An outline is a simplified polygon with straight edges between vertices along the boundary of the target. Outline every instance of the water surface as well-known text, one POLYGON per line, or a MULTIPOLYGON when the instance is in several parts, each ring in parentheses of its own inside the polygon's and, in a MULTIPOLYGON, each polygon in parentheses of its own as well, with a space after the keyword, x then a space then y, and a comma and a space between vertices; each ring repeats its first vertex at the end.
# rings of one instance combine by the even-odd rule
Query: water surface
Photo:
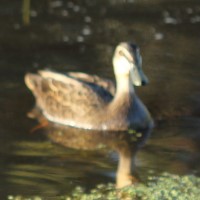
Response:
POLYGON ((156 0, 149 2, 141 0, 129 1, 116 0, 104 1, 51 1, 31 2, 31 24, 26 28, 21 21, 21 1, 16 1, 9 2, 4 0, 1 4, 0 13, 0 22, 1 26, 0 37, 0 129, 0 194, 3 198, 9 194, 17 194, 28 195, 35 194, 54 197, 54 196, 69 193, 75 186, 80 185, 90 188, 98 183, 115 182, 115 173, 117 168, 118 158, 117 153, 108 148, 88 150, 77 149, 56 144, 46 136, 43 131, 31 132, 32 128, 37 125, 37 121, 27 118, 26 114, 34 104, 34 100, 31 94, 25 86, 23 79, 25 73, 47 68, 62 72, 69 71, 80 71, 114 79, 111 61, 114 48, 121 41, 134 41, 140 46, 143 59, 143 69, 150 79, 150 84, 142 88, 135 88, 138 94, 151 112, 156 122, 156 126, 151 137, 145 146, 138 154, 136 158, 137 172, 144 182, 147 178, 150 170, 157 174, 163 171, 179 174, 194 174, 199 175, 200 164, 199 150, 200 138, 199 134, 200 130, 200 69, 199 64, 200 40, 199 36, 200 28, 200 2, 195 0, 185 1, 187 0, 178 1, 156 0))

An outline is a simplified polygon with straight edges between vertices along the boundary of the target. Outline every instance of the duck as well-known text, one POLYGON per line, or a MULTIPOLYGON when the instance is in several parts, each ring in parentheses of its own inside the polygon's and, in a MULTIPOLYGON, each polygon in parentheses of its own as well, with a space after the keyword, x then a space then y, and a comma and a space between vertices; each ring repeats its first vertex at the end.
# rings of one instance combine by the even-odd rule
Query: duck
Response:
POLYGON ((70 72, 63 74, 48 70, 40 70, 36 73, 27 73, 25 76, 25 83, 33 94, 36 100, 36 106, 49 121, 60 124, 83 129, 113 131, 123 131, 131 129, 137 130, 142 129, 149 129, 153 127, 153 120, 149 112, 137 95, 135 91, 135 86, 140 86, 148 84, 148 79, 142 69, 142 59, 139 48, 136 44, 128 42, 122 42, 115 48, 112 61, 116 83, 110 80, 94 75, 87 74, 82 72, 70 72))

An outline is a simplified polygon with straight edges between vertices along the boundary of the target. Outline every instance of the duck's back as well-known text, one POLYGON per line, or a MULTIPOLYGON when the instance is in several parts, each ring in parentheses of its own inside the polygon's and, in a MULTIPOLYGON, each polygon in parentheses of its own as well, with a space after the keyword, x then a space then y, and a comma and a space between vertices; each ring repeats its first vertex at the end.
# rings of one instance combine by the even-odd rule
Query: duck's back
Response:
POLYGON ((103 111, 104 107, 112 100, 112 94, 106 88, 99 85, 95 84, 95 82, 86 82, 86 81, 74 78, 71 76, 67 76, 49 71, 40 71, 40 74, 27 74, 25 77, 25 81, 27 85, 33 93, 36 99, 36 104, 42 111, 45 116, 51 121, 63 124, 68 125, 85 128, 93 128, 92 126, 99 116, 103 111))

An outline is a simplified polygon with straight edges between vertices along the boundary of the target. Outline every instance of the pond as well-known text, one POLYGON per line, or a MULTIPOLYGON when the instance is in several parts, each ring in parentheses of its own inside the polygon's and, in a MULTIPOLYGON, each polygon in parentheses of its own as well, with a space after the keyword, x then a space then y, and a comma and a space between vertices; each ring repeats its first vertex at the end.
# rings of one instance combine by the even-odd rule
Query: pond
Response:
POLYGON ((2 0, 0 11, 0 23, 1 27, 0 36, 0 123, 0 197, 5 200, 8 195, 37 195, 49 197, 70 193, 74 187, 80 185, 89 189, 100 183, 115 182, 118 159, 119 147, 128 145, 127 139, 123 140, 124 136, 116 135, 107 137, 97 134, 96 144, 90 137, 84 144, 86 136, 91 137, 90 133, 73 134, 71 130, 66 131, 71 134, 64 137, 74 140, 77 136, 78 140, 73 144, 59 144, 58 138, 59 134, 54 138, 53 131, 48 135, 44 129, 35 129, 38 122, 27 117, 27 113, 34 106, 34 98, 24 83, 24 75, 28 72, 35 72, 40 69, 46 68, 61 72, 78 71, 94 74, 114 80, 112 65, 112 56, 115 46, 122 41, 133 41, 139 45, 143 59, 143 69, 150 81, 149 85, 136 88, 137 93, 150 111, 155 121, 155 126, 151 136, 144 147, 137 153, 135 161, 137 175, 145 182, 149 173, 155 173, 168 172, 182 175, 189 174, 200 175, 200 61, 199 53, 200 49, 200 4, 198 0, 155 0, 151 1, 139 0, 97 0, 93 1, 85 0, 66 1, 62 0, 40 1, 31 1, 30 14, 30 24, 26 27, 22 22, 22 1, 14 0, 10 2, 2 0), (88 141, 92 141, 95 147, 90 147, 88 141), (119 142, 124 141, 123 146, 119 142))

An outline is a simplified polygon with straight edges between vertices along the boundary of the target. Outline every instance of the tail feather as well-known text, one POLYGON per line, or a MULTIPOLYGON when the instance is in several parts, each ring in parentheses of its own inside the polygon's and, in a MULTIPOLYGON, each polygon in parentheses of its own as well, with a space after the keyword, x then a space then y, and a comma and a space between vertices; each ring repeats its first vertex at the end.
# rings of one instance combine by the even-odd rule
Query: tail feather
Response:
POLYGON ((34 91, 35 88, 38 88, 38 84, 41 80, 41 77, 38 75, 33 74, 29 73, 28 72, 25 76, 25 83, 30 90, 34 91))

